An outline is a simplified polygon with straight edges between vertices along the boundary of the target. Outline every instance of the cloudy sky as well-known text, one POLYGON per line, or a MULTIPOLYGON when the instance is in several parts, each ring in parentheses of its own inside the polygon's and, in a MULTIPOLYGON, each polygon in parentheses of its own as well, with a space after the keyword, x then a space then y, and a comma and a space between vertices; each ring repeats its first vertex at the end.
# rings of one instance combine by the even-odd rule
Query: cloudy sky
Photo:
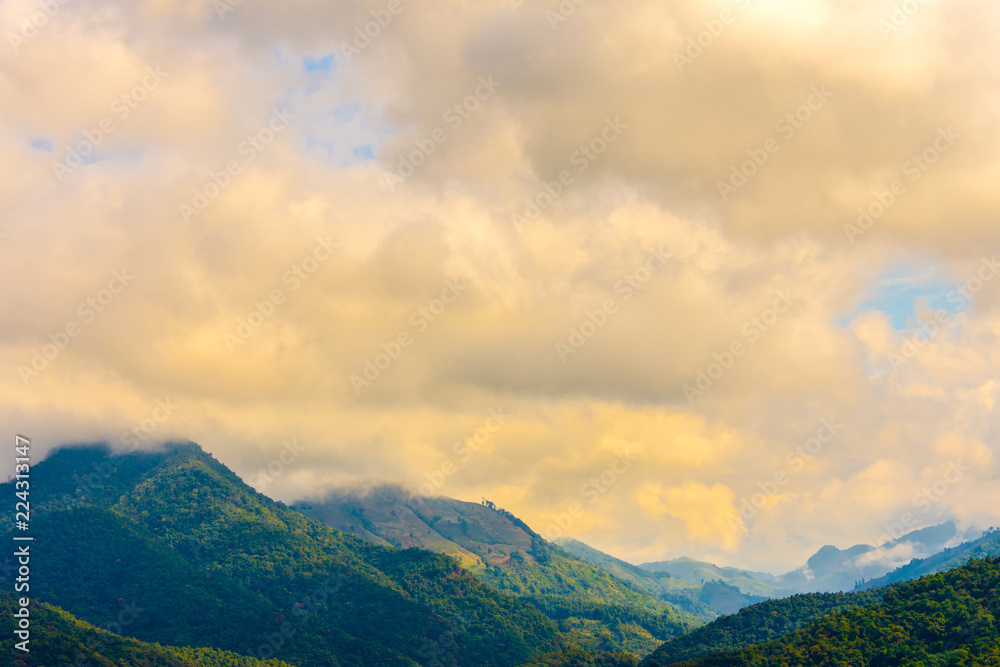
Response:
POLYGON ((823 544, 879 543, 901 521, 916 529, 953 517, 972 528, 998 523, 997 411, 1000 320, 1000 41, 1000 6, 989 0, 680 0, 674 1, 367 0, 363 2, 184 0, 1 0, 0 66, 0 309, 0 416, 8 433, 32 437, 37 458, 60 443, 106 440, 123 449, 179 437, 196 441, 259 489, 286 502, 340 485, 388 482, 468 500, 492 499, 548 536, 571 535, 633 562, 688 556, 777 572, 795 567, 823 544))

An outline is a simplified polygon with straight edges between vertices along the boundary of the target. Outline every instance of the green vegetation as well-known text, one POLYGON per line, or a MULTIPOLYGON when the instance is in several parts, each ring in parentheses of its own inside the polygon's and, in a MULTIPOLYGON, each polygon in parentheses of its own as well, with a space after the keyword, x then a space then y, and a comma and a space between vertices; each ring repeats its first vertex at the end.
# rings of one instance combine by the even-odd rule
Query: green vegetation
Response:
POLYGON ((741 610, 737 614, 723 617, 682 637, 666 642, 644 661, 644 665, 666 665, 717 652, 737 650, 768 642, 786 635, 823 616, 838 610, 871 604, 882 599, 879 591, 861 594, 828 593, 824 594, 803 594, 784 599, 764 602, 741 610))
POLYGON ((614 653, 586 651, 574 645, 561 652, 546 654, 526 664, 521 667, 634 667, 638 666, 638 660, 633 656, 626 653, 614 653))
POLYGON ((565 539, 559 542, 560 547, 577 558, 593 564, 631 585, 707 622, 721 614, 726 615, 735 613, 743 608, 780 594, 779 589, 766 581, 771 575, 729 568, 723 568, 686 558, 660 563, 653 563, 635 566, 597 550, 577 540, 565 539), (765 592, 767 596, 747 594, 747 589, 765 592))
POLYGON ((736 588, 746 594, 768 598, 779 597, 793 592, 777 584, 774 576, 768 573, 756 572, 729 567, 720 567, 713 564, 684 557, 669 561, 646 563, 638 566, 640 570, 656 573, 665 573, 675 580, 691 583, 702 583, 720 581, 736 588))
MULTIPOLYGON (((449 557, 420 550, 399 550, 378 546, 323 526, 258 493, 195 445, 175 445, 158 454, 113 456, 104 448, 60 451, 32 469, 33 531, 38 541, 32 562, 32 598, 61 607, 78 618, 102 627, 116 622, 126 605, 142 610, 120 628, 125 636, 174 646, 204 646, 306 666, 447 664, 514 665, 564 645, 553 623, 530 604, 487 587, 449 557)), ((14 494, 9 484, 0 485, 0 493, 14 494)))
MULTIPOLYGON (((751 667, 780 665, 784 667, 842 666, 889 667, 984 667, 1000 664, 1000 559, 974 561, 946 573, 932 575, 911 583, 884 590, 882 600, 874 604, 834 612, 779 640, 733 652, 716 654, 677 664, 689 667, 751 667)), ((654 655, 644 665, 668 665, 654 655)))
MULTIPOLYGON (((304 514, 339 530, 349 531, 376 544, 428 549, 460 558, 475 576, 495 589, 528 600, 555 622, 570 641, 589 651, 627 651, 643 657, 663 642, 716 617, 704 604, 690 604, 696 615, 651 592, 647 587, 620 578, 549 543, 516 516, 490 503, 471 503, 445 498, 416 498, 399 487, 381 486, 361 492, 333 494, 323 499, 311 499, 294 504, 304 514)), ((647 580, 659 591, 654 575, 647 575, 647 580)))
POLYGON ((9 648, 16 624, 14 613, 19 607, 12 592, 0 590, 0 633, 4 636, 9 649, 0 656, 0 665, 15 667, 55 667, 59 665, 110 667, 121 665, 139 665, 146 667, 292 667, 286 663, 275 660, 260 661, 253 658, 207 648, 178 648, 146 643, 120 636, 81 621, 62 610, 46 604, 31 605, 31 633, 30 652, 26 653, 9 648))

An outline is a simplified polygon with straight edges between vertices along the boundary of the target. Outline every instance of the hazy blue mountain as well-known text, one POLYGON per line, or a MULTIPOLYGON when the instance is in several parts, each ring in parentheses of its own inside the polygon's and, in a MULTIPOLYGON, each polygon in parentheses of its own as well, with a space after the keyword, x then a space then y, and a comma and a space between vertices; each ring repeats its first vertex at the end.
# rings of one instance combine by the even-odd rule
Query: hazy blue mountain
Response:
POLYGON ((677 559, 684 564, 679 569, 688 573, 687 578, 675 578, 659 563, 635 566, 591 547, 582 542, 567 538, 559 541, 560 546, 573 555, 604 569, 618 577, 644 589, 693 613, 719 615, 732 614, 742 608, 780 594, 775 587, 762 588, 767 585, 759 581, 748 587, 769 590, 769 595, 753 595, 741 590, 737 584, 744 584, 742 571, 731 568, 720 568, 704 563, 703 578, 690 575, 691 568, 686 565, 697 562, 690 559, 677 559))
POLYGON ((775 583, 775 576, 767 573, 750 571, 731 567, 720 567, 713 564, 685 557, 681 557, 673 560, 640 564, 639 568, 651 572, 663 572, 680 581, 692 583, 700 583, 714 581, 720 581, 735 587, 748 594, 766 597, 775 597, 787 594, 787 591, 775 583))
POLYGON ((973 559, 981 559, 1000 555, 1000 528, 991 528, 980 537, 922 559, 918 558, 882 577, 865 581, 858 585, 858 590, 867 590, 898 582, 911 580, 928 575, 946 571, 963 565, 973 559))
POLYGON ((784 589, 799 592, 832 592, 853 590, 859 581, 878 578, 916 558, 925 558, 941 551, 960 537, 955 522, 946 523, 914 531, 876 547, 872 545, 858 545, 845 549, 839 549, 830 545, 824 546, 808 560, 806 565, 774 579, 775 583, 784 589))

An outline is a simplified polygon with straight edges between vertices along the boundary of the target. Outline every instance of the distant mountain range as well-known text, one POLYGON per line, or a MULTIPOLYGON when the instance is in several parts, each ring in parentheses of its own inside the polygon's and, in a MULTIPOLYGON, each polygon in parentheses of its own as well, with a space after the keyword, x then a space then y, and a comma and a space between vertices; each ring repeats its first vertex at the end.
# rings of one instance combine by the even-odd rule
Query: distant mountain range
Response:
POLYGON ((1000 665, 1000 598, 1000 559, 975 560, 952 570, 874 592, 849 595, 813 594, 757 605, 662 647, 642 661, 643 667, 663 667, 674 665, 689 667, 859 667, 899 666, 904 667, 980 667, 1000 665), (876 594, 881 599, 866 598, 876 594), (717 650, 724 645, 730 650, 717 650))
POLYGON ((743 571, 727 568, 732 571, 723 573, 721 568, 689 559, 678 559, 677 576, 668 571, 669 564, 658 563, 636 566, 604 553, 576 540, 565 538, 558 542, 562 548, 577 557, 600 567, 617 577, 641 587, 651 593, 691 611, 721 615, 732 614, 749 605, 780 595, 778 589, 760 583, 740 589, 748 575, 743 571), (745 592, 747 588, 767 590, 768 596, 753 595, 745 592), (702 574, 714 576, 696 576, 692 573, 696 570, 702 574))
POLYGON ((774 579, 775 583, 784 589, 799 592, 829 592, 848 591, 854 589, 859 581, 881 577, 916 558, 923 558, 939 552, 962 539, 954 522, 948 522, 912 532, 878 546, 870 545, 858 545, 842 550, 830 545, 823 547, 807 561, 805 566, 774 579))
POLYGON ((869 590, 895 583, 912 580, 924 576, 947 571, 963 565, 971 560, 1000 556, 1000 529, 992 528, 979 537, 925 558, 915 558, 905 565, 879 578, 859 582, 857 590, 869 590))
MULTIPOLYGON (((397 487, 380 487, 298 502, 293 509, 256 492, 197 445, 179 442, 156 451, 119 455, 102 446, 61 449, 32 467, 32 595, 38 653, 0 657, 0 665, 51 667, 58 664, 145 665, 156 667, 337 667, 349 665, 392 665, 572 667, 597 664, 629 666, 645 654, 647 666, 693 659, 692 666, 861 664, 856 656, 881 655, 886 665, 993 665, 999 648, 996 625, 967 634, 963 629, 996 617, 996 561, 972 560, 1000 554, 1000 530, 963 543, 953 523, 916 531, 879 547, 822 548, 802 568, 781 576, 722 567, 686 558, 635 566, 572 539, 550 544, 513 514, 493 505, 438 498, 416 498, 397 487), (856 583, 868 592, 811 594, 766 601, 797 589, 838 589, 856 583), (961 630, 958 643, 949 648, 938 638, 961 630), (761 663, 762 651, 781 660, 761 663), (918 584, 899 583, 928 573, 918 584), (97 627, 114 627, 115 636, 97 627)), ((9 557, 0 556, 0 580, 8 581, 14 569, 9 557)), ((13 525, 12 506, 0 507, 0 521, 13 525)), ((14 609, 10 593, 0 595, 0 607, 14 609)), ((0 491, 14 497, 10 481, 0 491)))

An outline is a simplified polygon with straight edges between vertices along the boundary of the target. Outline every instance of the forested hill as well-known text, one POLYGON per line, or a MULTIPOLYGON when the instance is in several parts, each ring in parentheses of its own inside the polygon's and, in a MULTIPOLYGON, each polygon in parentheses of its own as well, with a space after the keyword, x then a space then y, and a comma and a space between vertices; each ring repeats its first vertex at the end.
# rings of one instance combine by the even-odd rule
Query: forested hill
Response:
POLYGON ((683 609, 631 582, 627 582, 549 542, 513 514, 490 503, 471 503, 444 497, 418 497, 398 487, 385 485, 363 490, 334 492, 322 498, 299 501, 292 506, 307 516, 332 527, 349 532, 377 544, 428 549, 459 558, 474 575, 497 590, 513 594, 530 601, 558 624, 569 640, 588 650, 627 651, 644 657, 661 643, 716 617, 706 607, 683 609))
MULTIPOLYGON (((298 666, 443 664, 509 666, 563 647, 555 625, 532 605, 484 585, 449 557, 420 550, 399 550, 378 546, 319 524, 258 493, 196 445, 182 443, 152 454, 113 455, 106 447, 61 450, 32 468, 32 530, 38 545, 32 560, 31 596, 37 601, 51 603, 100 628, 118 618, 123 604, 133 601, 144 610, 122 632, 141 640, 175 646, 206 646, 249 655, 273 656, 298 666)), ((0 493, 13 498, 12 484, 0 485, 0 493)))
MULTIPOLYGON (((679 664, 689 667, 761 667, 775 665, 786 667, 891 667, 983 667, 1000 665, 1000 559, 976 560, 950 571, 885 589, 882 602, 832 613, 781 639, 735 652, 718 653, 679 664)), ((645 665, 667 665, 653 655, 645 665)))
POLYGON ((65 665, 89 665, 95 667, 114 667, 120 665, 148 667, 293 667, 287 663, 274 660, 262 661, 249 657, 213 649, 178 648, 151 644, 113 634, 81 621, 62 610, 43 603, 30 605, 30 641, 25 652, 9 648, 16 626, 15 612, 20 609, 12 592, 0 589, 0 633, 4 638, 5 647, 0 656, 0 667, 55 667, 65 665))
POLYGON ((723 617, 682 637, 666 642, 644 661, 643 665, 666 665, 717 652, 736 650, 771 641, 784 636, 804 626, 810 622, 834 611, 870 604, 881 599, 881 592, 876 591, 869 593, 828 593, 801 594, 784 599, 768 601, 745 608, 733 615, 723 617))

